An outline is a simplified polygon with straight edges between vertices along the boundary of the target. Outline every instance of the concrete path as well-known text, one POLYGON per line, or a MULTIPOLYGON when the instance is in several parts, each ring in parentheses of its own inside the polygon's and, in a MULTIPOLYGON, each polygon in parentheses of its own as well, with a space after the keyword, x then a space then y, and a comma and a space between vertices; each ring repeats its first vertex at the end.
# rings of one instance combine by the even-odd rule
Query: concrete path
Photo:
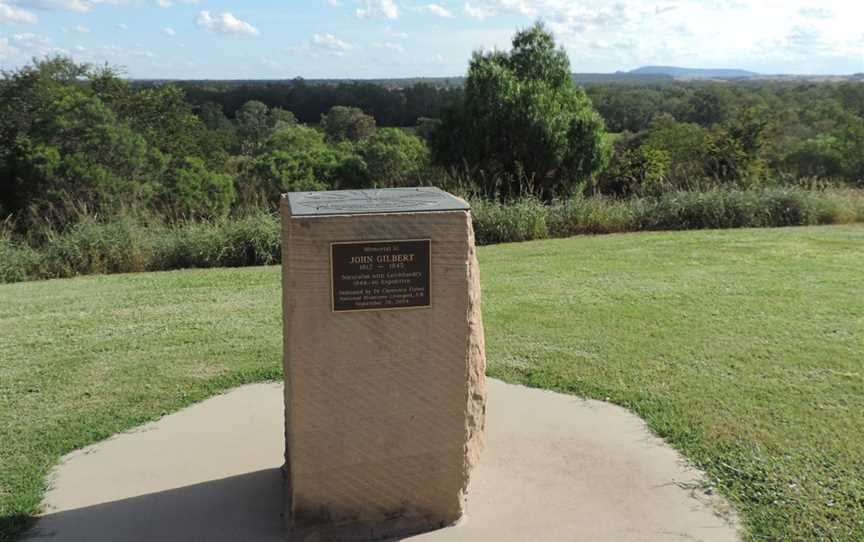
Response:
MULTIPOLYGON (((735 518, 727 512, 723 520, 716 512, 728 510, 721 502, 681 487, 699 478, 699 473, 688 469, 676 452, 651 435, 638 417, 609 404, 490 381, 487 448, 472 479, 467 518, 458 526, 406 539, 417 542, 488 541, 738 541, 735 518)), ((220 541, 283 542, 281 464, 283 445, 281 384, 264 384, 243 387, 199 404, 151 424, 67 456, 53 474, 43 516, 28 540, 112 542, 144 541, 220 541)))

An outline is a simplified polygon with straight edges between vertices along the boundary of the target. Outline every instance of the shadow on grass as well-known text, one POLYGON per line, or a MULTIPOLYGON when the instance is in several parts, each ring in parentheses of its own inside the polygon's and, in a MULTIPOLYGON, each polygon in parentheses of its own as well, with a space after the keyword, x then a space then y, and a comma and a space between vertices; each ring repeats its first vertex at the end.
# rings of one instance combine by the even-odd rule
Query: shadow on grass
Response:
MULTIPOLYGON (((189 486, 56 513, 49 513, 39 518, 24 539, 29 542, 49 541, 78 542, 185 541, 219 542, 223 541, 284 542, 283 515, 283 480, 279 468, 263 470, 189 486)), ((2 518, 3 522, 22 521, 21 530, 32 520, 25 518, 2 518)))

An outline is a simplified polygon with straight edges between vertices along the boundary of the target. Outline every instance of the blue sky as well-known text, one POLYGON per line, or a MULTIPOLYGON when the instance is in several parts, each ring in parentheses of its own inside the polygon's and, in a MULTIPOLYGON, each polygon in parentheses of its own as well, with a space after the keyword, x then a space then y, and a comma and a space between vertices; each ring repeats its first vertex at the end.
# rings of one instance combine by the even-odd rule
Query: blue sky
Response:
POLYGON ((83 61, 124 66, 129 76, 143 78, 282 78, 451 76, 464 74, 472 49, 506 47, 514 31, 542 18, 568 52, 575 72, 613 72, 650 64, 742 68, 767 73, 796 73, 819 74, 864 72, 864 0, 690 0, 620 0, 608 3, 591 0, 417 0, 0 0, 0 66, 8 70, 45 54, 62 53, 83 61))

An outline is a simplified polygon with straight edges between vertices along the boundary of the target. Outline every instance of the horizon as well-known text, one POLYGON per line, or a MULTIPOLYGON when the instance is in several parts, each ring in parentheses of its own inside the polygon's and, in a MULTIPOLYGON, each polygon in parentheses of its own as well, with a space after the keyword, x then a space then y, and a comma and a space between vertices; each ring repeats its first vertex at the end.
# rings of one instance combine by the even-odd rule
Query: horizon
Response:
POLYGON ((770 0, 753 6, 737 0, 678 1, 652 0, 625 0, 599 8, 584 0, 483 0, 472 2, 441 0, 435 3, 417 3, 393 0, 303 0, 292 7, 278 6, 271 0, 252 0, 242 3, 225 0, 0 0, 0 68, 14 69, 42 56, 62 54, 83 62, 123 67, 129 80, 205 80, 376 79, 455 78, 464 76, 472 52, 479 49, 508 49, 514 32, 542 19, 568 53, 573 74, 614 74, 648 66, 748 70, 764 76, 841 76, 864 72, 864 31, 857 22, 864 19, 864 6, 836 0, 824 2, 770 0))

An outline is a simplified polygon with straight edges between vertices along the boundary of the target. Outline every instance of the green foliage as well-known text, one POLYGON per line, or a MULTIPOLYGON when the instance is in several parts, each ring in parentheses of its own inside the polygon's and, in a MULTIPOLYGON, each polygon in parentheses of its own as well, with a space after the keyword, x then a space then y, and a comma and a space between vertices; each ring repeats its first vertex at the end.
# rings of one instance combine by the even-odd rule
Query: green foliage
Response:
POLYGON ((430 142, 433 138, 435 133, 441 126, 441 119, 433 119, 425 117, 417 118, 417 124, 415 128, 415 134, 426 142, 430 142))
POLYGON ((172 84, 140 89, 133 88, 129 82, 118 79, 116 74, 110 69, 104 69, 94 73, 90 80, 92 92, 115 113, 119 121, 127 124, 132 131, 143 137, 149 146, 166 156, 172 166, 182 162, 189 156, 202 157, 211 168, 221 168, 227 156, 225 147, 218 144, 225 142, 217 137, 212 137, 203 121, 195 114, 191 106, 186 100, 184 91, 172 84))
POLYGON ((638 197, 619 199, 578 195, 543 206, 529 199, 511 204, 493 204, 483 201, 471 201, 477 240, 482 244, 590 234, 661 230, 717 229, 749 227, 773 227, 864 222, 864 194, 859 190, 839 190, 819 191, 790 188, 768 188, 755 190, 730 189, 699 192, 678 191, 664 192, 656 197, 638 197))
POLYGON ((62 59, 48 59, 6 75, 0 86, 0 200, 5 212, 20 216, 20 226, 27 226, 26 219, 47 215, 57 220, 68 220, 71 206, 82 200, 94 208, 107 210, 132 201, 150 202, 155 194, 156 182, 166 164, 160 152, 149 147, 145 139, 119 120, 116 115, 100 98, 81 86, 67 79, 73 73, 76 78, 87 76, 89 69, 62 59))
POLYGON ((40 271, 41 254, 36 250, 23 243, 0 237, 0 283, 8 283, 45 278, 40 271))
MULTIPOLYGON (((284 130, 289 130, 297 124, 296 117, 290 112, 277 107, 271 109, 261 101, 249 100, 237 111, 235 122, 236 126, 237 144, 241 153, 248 155, 254 155, 261 152, 268 140, 275 134, 284 130)), ((218 114, 215 119, 219 121, 218 114)))
POLYGON ((334 142, 348 141, 357 142, 369 137, 376 132, 376 122, 373 116, 365 114, 360 108, 341 106, 333 106, 328 113, 321 116, 321 125, 329 141, 334 142))
POLYGON ((533 198, 526 198, 507 203, 503 203, 495 201, 477 200, 472 201, 472 213, 476 242, 482 245, 506 242, 514 242, 546 238, 549 232, 546 220, 548 209, 543 203, 533 198))
MULTIPOLYGON (((635 197, 624 199, 577 196, 547 204, 531 197, 505 202, 472 198, 472 213, 476 238, 479 245, 577 235, 636 231, 766 227, 864 222, 864 192, 857 189, 810 190, 798 188, 769 188, 757 190, 717 190, 705 192, 665 192, 656 197, 635 197)), ((214 220, 182 220, 166 224, 157 216, 122 215, 105 222, 90 216, 81 216, 75 225, 63 231, 48 228, 41 244, 29 245, 5 229, 0 232, 0 283, 100 273, 132 272, 197 267, 260 265, 278 263, 280 247, 279 217, 271 211, 263 209, 214 220)))
POLYGON ((633 149, 623 147, 615 151, 610 165, 599 177, 596 184, 596 190, 603 194, 620 196, 645 195, 656 195, 662 192, 665 188, 671 164, 671 159, 667 151, 654 148, 646 144, 633 149))
POLYGON ((290 125, 275 133, 267 142, 262 153, 246 166, 245 171, 241 176, 242 182, 254 184, 272 202, 278 201, 279 195, 291 191, 310 191, 331 188, 362 188, 418 185, 429 166, 429 152, 423 140, 400 129, 384 128, 357 142, 345 140, 338 143, 328 142, 320 131, 301 125, 290 125))
POLYGON ((430 158, 428 149, 423 140, 401 129, 393 128, 382 128, 358 146, 358 154, 366 164, 368 182, 363 183, 364 187, 386 187, 415 186, 421 183, 417 182, 429 167, 430 158))
POLYGON ((281 246, 281 235, 279 216, 266 212, 253 212, 236 219, 211 222, 187 222, 172 228, 163 230, 150 240, 152 257, 145 265, 146 270, 168 270, 172 269, 268 265, 280 262, 281 246))
MULTIPOLYGON (((295 80, 289 84, 230 86, 125 82, 110 68, 98 69, 59 57, 40 60, 0 78, 0 219, 13 215, 16 237, 38 246, 46 241, 44 231, 69 231, 82 217, 97 214, 106 222, 130 212, 154 212, 169 221, 218 218, 250 208, 275 207, 284 191, 423 185, 434 184, 467 196, 507 201, 532 196, 546 202, 580 192, 646 200, 667 193, 712 192, 702 198, 704 205, 726 204, 713 193, 732 189, 864 185, 864 119, 859 84, 751 83, 677 83, 656 87, 591 85, 587 94, 571 82, 567 57, 540 24, 515 34, 511 51, 474 54, 465 91, 420 84, 395 90, 363 84, 321 86, 295 80), (605 134, 589 94, 611 126, 621 133, 605 134), (375 128, 377 119, 381 125, 406 124, 411 129, 375 128), (324 120, 321 129, 298 123, 298 117, 305 122, 324 120)), ((700 217, 723 211, 707 208, 696 213, 700 217)))
POLYGON ((703 156, 705 148, 706 130, 697 124, 693 123, 677 122, 670 114, 656 116, 651 123, 650 128, 646 131, 645 143, 649 148, 663 151, 669 155, 670 165, 667 177, 669 184, 677 188, 688 188, 696 186, 700 179, 704 178, 703 169, 703 156))
POLYGON ((324 190, 328 186, 323 182, 318 180, 318 174, 325 174, 335 166, 334 155, 326 151, 322 152, 314 152, 318 149, 312 149, 301 154, 295 154, 284 151, 275 151, 258 157, 254 164, 254 173, 261 184, 269 182, 271 198, 275 198, 282 193, 296 191, 307 191, 324 190))
MULTIPOLYGON (((533 178, 536 194, 546 199, 571 192, 579 183, 591 180, 607 164, 609 151, 605 141, 603 122, 582 90, 573 83, 566 53, 557 47, 552 36, 540 22, 515 35, 511 52, 474 52, 466 80, 464 104, 460 110, 451 111, 443 120, 433 139, 436 161, 451 167, 467 166, 473 174, 480 171, 490 178, 533 178)), ((520 187, 512 182, 486 189, 504 198, 519 194, 520 187)))
POLYGON ((340 150, 325 143, 323 136, 320 132, 312 128, 300 125, 292 125, 284 127, 267 141, 266 152, 257 157, 252 165, 255 182, 260 186, 264 187, 271 201, 277 200, 280 194, 292 191, 313 191, 326 189, 334 177, 334 172, 339 168, 344 154, 340 150))
POLYGON ((280 261, 280 221, 277 215, 264 210, 248 212, 240 216, 210 220, 184 220, 167 226, 156 217, 119 216, 106 223, 92 217, 83 217, 73 226, 64 231, 48 230, 44 244, 32 247, 7 235, 0 237, 0 283, 51 278, 62 278, 80 275, 141 272, 201 267, 221 267, 275 264, 280 261))
POLYGON ((683 117, 695 123, 705 126, 710 126, 726 121, 730 114, 730 92, 725 88, 721 86, 711 86, 697 89, 690 97, 689 102, 684 106, 683 117))
POLYGON ((785 166, 793 169, 807 176, 827 178, 836 178, 843 174, 844 149, 840 140, 836 136, 820 134, 814 138, 799 142, 791 152, 785 158, 785 166))
POLYGON ((236 198, 236 193, 232 177, 228 175, 208 170, 203 160, 193 157, 187 157, 182 164, 173 170, 163 191, 162 197, 166 205, 172 210, 174 217, 185 217, 216 218, 226 216, 236 198))
POLYGON ((45 278, 60 278, 85 274, 99 274, 141 271, 145 269, 145 264, 151 254, 147 243, 150 232, 130 218, 122 217, 107 223, 101 223, 92 219, 80 221, 65 232, 51 234, 41 253, 38 272, 45 278))
POLYGON ((237 133, 241 150, 245 154, 255 154, 269 137, 272 133, 272 129, 268 107, 260 101, 250 101, 245 103, 236 115, 237 133))
POLYGON ((860 186, 864 187, 864 116, 856 120, 850 120, 849 124, 845 127, 843 135, 843 157, 841 163, 841 167, 845 178, 852 180, 860 186))

